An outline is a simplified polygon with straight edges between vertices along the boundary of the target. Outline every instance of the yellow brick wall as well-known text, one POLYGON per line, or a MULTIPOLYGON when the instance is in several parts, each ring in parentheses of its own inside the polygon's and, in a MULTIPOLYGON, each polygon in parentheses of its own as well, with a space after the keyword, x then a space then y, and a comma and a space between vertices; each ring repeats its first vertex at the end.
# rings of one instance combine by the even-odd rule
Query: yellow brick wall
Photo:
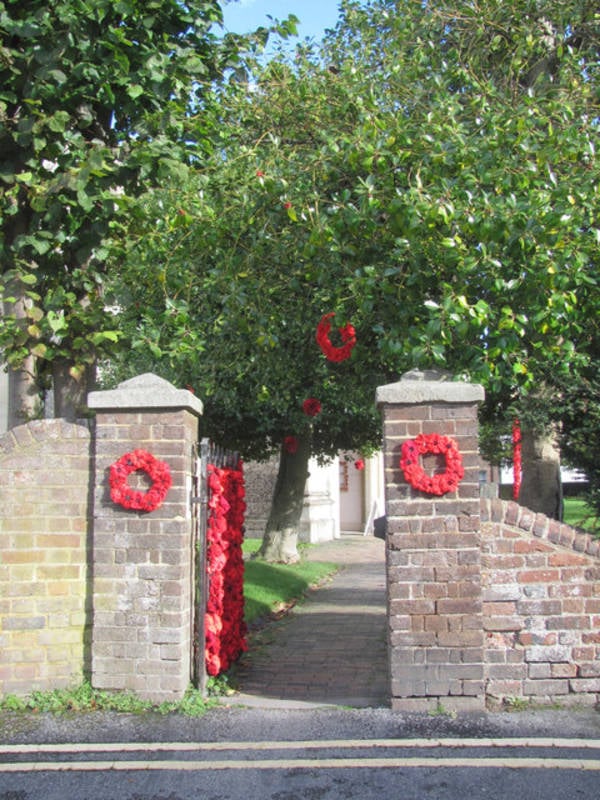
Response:
POLYGON ((87 558, 89 519, 90 432, 86 424, 71 424, 61 420, 34 421, 0 436, 0 696, 8 693, 25 694, 37 689, 44 690, 71 686, 81 681, 89 659, 89 623, 86 599, 88 592, 87 558))

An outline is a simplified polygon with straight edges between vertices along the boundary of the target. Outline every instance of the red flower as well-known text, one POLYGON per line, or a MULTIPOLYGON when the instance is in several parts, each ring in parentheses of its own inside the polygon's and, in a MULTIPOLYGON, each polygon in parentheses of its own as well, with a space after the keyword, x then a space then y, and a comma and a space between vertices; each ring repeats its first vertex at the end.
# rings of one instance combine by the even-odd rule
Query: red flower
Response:
POLYGON ((425 493, 439 496, 456 490, 460 481, 464 476, 464 470, 461 456, 455 441, 449 437, 438 434, 419 434, 415 439, 406 441, 402 444, 400 464, 405 480, 414 488, 425 493), (444 455, 447 469, 442 474, 427 475, 420 463, 420 456, 428 453, 444 455))
POLYGON ((260 170, 256 170, 256 176, 260 178, 263 177, 264 177, 264 172, 260 170))
POLYGON ((365 462, 362 458, 358 458, 354 463, 355 468, 360 471, 364 470, 365 466, 365 462))
POLYGON ((288 453, 293 454, 297 453, 298 445, 298 441, 296 437, 292 435, 285 437, 283 441, 284 448, 288 453))
POLYGON ((322 317, 317 327, 316 334, 316 340, 321 350, 328 360, 335 362, 340 362, 349 358, 357 340, 354 326, 349 323, 338 329, 343 345, 339 347, 334 346, 330 340, 329 336, 331 329, 331 318, 335 316, 335 312, 331 312, 322 317))
POLYGON ((304 400, 302 407, 304 413, 308 416, 314 417, 320 413, 322 408, 321 403, 318 399, 314 398, 308 398, 304 400))
POLYGON ((287 201, 283 203, 283 208, 287 210, 292 208, 292 203, 289 201, 287 201))

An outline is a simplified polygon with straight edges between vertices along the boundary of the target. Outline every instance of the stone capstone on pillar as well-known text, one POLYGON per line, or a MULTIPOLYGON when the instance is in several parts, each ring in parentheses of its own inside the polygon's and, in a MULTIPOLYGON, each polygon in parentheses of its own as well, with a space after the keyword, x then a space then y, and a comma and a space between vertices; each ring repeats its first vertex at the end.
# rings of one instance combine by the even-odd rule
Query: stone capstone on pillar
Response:
POLYGON ((139 409, 177 408, 187 410, 199 416, 203 414, 203 404, 193 393, 186 389, 178 389, 169 382, 153 373, 145 373, 131 379, 121 382, 116 389, 91 392, 88 396, 88 407, 95 410, 113 409, 139 409))
POLYGON ((481 385, 452 380, 448 372, 433 370, 413 370, 404 374, 398 382, 378 387, 376 391, 376 401, 379 406, 392 403, 417 404, 436 402, 463 403, 482 402, 484 398, 484 390, 481 385))

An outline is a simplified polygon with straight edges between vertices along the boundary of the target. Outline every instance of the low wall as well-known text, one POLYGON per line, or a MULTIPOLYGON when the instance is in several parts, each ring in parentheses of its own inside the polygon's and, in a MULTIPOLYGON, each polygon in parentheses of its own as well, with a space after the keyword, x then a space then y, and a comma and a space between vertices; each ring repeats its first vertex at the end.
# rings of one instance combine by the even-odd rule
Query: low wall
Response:
POLYGON ((13 429, 0 439, 0 693, 24 694, 34 690, 62 688, 81 681, 89 659, 88 550, 90 476, 90 431, 86 424, 71 424, 61 420, 31 422, 13 429))
POLYGON ((187 689, 193 674, 193 625, 196 590, 196 548, 192 515, 192 477, 202 404, 189 392, 177 389, 156 376, 146 375, 120 384, 115 391, 91 393, 88 404, 98 410, 92 433, 87 424, 70 424, 61 419, 37 421, 17 427, 0 437, 0 695, 72 687, 88 677, 96 689, 129 689, 156 701, 180 699, 187 689), (163 505, 151 514, 127 510, 111 501, 108 483, 109 466, 125 453, 138 448, 149 448, 157 458, 167 460, 173 484, 163 505))
MULTIPOLYGON (((32 422, 0 436, 0 696, 76 685, 87 673, 99 689, 129 689, 158 700, 175 699, 184 694, 191 676, 195 537, 192 488, 193 452, 202 407, 198 400, 152 376, 141 376, 110 392, 95 394, 94 446, 88 425, 55 420, 32 422), (164 504, 150 515, 127 511, 111 502, 107 484, 108 465, 137 446, 147 448, 168 461, 174 483, 164 504)), ((385 443, 390 674, 390 703, 396 710, 470 709, 528 699, 546 703, 594 705, 600 700, 600 541, 511 502, 479 498, 477 438, 477 387, 409 378, 382 390, 385 443), (434 499, 407 485, 399 465, 402 442, 424 432, 456 437, 466 472, 456 491, 434 499)))
POLYGON ((485 499, 481 503, 482 535, 482 577, 483 623, 485 634, 484 669, 487 702, 509 703, 522 697, 545 703, 596 705, 600 695, 600 540, 511 502, 485 499))
MULTIPOLYGON (((404 711, 427 711, 442 705, 449 710, 469 710, 530 700, 540 704, 597 705, 600 700, 600 541, 511 502, 480 497, 478 443, 477 405, 484 397, 480 386, 453 381, 442 373, 414 371, 403 376, 399 382, 378 388, 377 400, 382 409, 386 468, 387 560, 389 620, 390 692, 392 709, 404 711), (421 434, 452 437, 461 455, 465 473, 454 491, 431 495, 408 483, 400 464, 403 444, 421 434)), ((431 452, 423 454, 421 469, 430 473, 445 471, 443 463, 432 463, 431 452)))

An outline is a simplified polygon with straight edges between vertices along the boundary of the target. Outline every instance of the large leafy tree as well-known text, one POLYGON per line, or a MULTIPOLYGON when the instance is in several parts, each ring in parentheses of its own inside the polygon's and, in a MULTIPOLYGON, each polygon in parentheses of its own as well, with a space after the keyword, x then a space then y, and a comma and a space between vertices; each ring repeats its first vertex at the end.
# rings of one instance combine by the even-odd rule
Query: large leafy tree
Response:
MULTIPOLYGON (((441 279, 437 290, 426 302, 432 315, 428 326, 432 356, 466 366, 470 375, 478 375, 488 390, 486 419, 518 415, 524 422, 524 476, 522 492, 531 506, 552 515, 560 508, 558 462, 549 445, 548 411, 558 378, 569 376, 592 357, 591 343, 597 340, 597 189, 593 179, 597 130, 598 14, 593 3, 467 3, 447 2, 430 9, 440 36, 430 35, 425 69, 438 79, 395 84, 413 113, 421 100, 432 103, 431 113, 422 117, 422 131, 432 157, 418 162, 432 165, 420 173, 422 188, 418 196, 438 201, 444 220, 433 205, 428 227, 434 229, 437 246, 451 250, 447 257, 439 249, 434 261, 451 269, 441 279), (466 344, 476 359, 471 364, 452 353, 466 344), (448 96, 442 97, 435 88, 441 79, 448 96), (436 126, 446 109, 447 129, 436 126), (461 265, 452 271, 452 253, 461 265), (539 480, 554 471, 553 479, 539 480)), ((388 13, 381 44, 390 43, 398 21, 388 13)))
POLYGON ((598 451, 600 444, 600 362, 595 358, 585 369, 565 380, 558 387, 559 391, 553 404, 551 416, 557 424, 562 455, 566 462, 584 471, 588 480, 586 499, 590 509, 590 516, 596 517, 596 528, 600 517, 600 463, 598 459, 598 451))
POLYGON ((494 414, 533 390, 543 376, 563 374, 589 360, 597 319, 598 193, 596 175, 598 21, 592 3, 452 2, 431 4, 386 0, 363 4, 345 1, 339 25, 318 54, 301 47, 294 65, 276 61, 259 70, 250 86, 236 85, 219 97, 221 142, 216 158, 186 182, 148 198, 149 231, 131 248, 128 274, 135 296, 120 286, 121 305, 133 312, 122 318, 141 363, 151 361, 174 380, 193 386, 206 399, 206 430, 253 456, 281 449, 280 479, 264 547, 294 528, 299 514, 308 453, 327 455, 339 448, 373 447, 377 439, 374 387, 413 366, 446 368, 485 384, 494 414), (336 328, 351 320, 359 339, 350 359, 339 364, 327 362, 314 341, 315 325, 326 312, 336 312, 336 328), (324 410, 312 419, 302 413, 306 397, 318 397, 324 410), (297 435, 298 450, 290 454, 283 443, 288 435, 297 435))
POLYGON ((192 181, 148 197, 147 218, 153 222, 128 253, 127 282, 117 285, 117 300, 134 348, 126 360, 130 372, 153 367, 180 385, 191 385, 206 402, 202 428, 219 442, 240 449, 245 457, 262 458, 280 451, 280 479, 269 524, 268 552, 281 559, 280 544, 294 531, 301 511, 310 455, 334 455, 340 448, 357 449, 375 447, 379 438, 379 419, 373 404, 375 388, 391 374, 384 363, 372 356, 377 341, 348 291, 351 269, 326 226, 327 214, 335 212, 336 200, 327 194, 338 190, 338 159, 328 152, 332 131, 354 129, 354 105, 344 85, 338 85, 327 70, 298 72, 284 64, 270 63, 249 94, 246 86, 233 86, 221 100, 221 144, 214 159, 192 181), (328 362, 315 341, 316 327, 324 313, 336 312, 331 339, 334 344, 342 344, 336 329, 350 322, 361 332, 351 358, 341 363, 328 362), (303 411, 303 402, 312 397, 321 403, 321 412, 312 418, 303 411), (323 146, 322 164, 314 155, 323 146))
POLYGON ((9 0, 0 3, 0 288, 5 307, 0 327, 0 346, 14 378, 21 377, 21 400, 34 398, 52 374, 57 388, 57 414, 73 413, 74 397, 85 392, 87 375, 100 354, 114 349, 120 333, 102 295, 107 260, 106 237, 127 207, 127 200, 146 188, 185 171, 192 157, 197 160, 210 133, 202 124, 205 87, 235 63, 237 44, 233 36, 218 41, 212 27, 222 19, 217 0, 59 0, 54 2, 9 0))

